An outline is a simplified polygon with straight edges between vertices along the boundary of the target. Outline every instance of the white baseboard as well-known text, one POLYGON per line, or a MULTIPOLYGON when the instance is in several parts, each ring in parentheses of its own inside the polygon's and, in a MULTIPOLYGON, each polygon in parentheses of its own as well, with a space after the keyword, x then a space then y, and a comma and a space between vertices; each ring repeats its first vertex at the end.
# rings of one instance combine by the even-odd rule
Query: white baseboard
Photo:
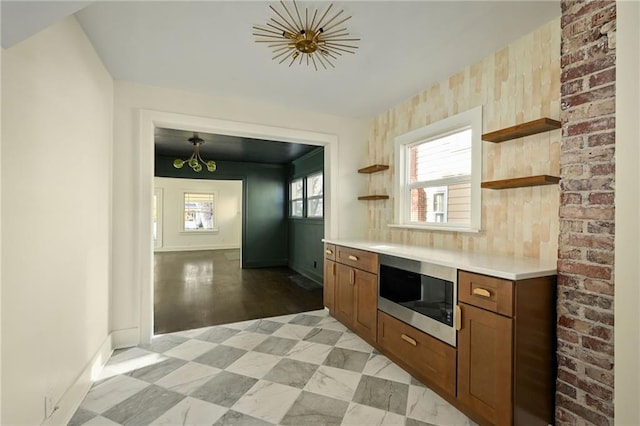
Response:
POLYGON ((192 245, 186 246, 172 246, 156 248, 155 247, 154 252, 162 252, 185 251, 196 251, 211 250, 234 249, 238 249, 241 247, 237 244, 223 244, 219 245, 197 246, 192 245))
POLYGON ((47 418, 43 421, 42 425, 67 425, 78 408, 91 387, 93 381, 99 374, 113 352, 112 335, 110 333, 76 380, 65 392, 57 403, 54 412, 47 418))
POLYGON ((112 334, 113 349, 117 349, 131 347, 138 345, 140 342, 140 332, 138 327, 132 327, 134 328, 124 329, 112 331, 111 336, 112 334))

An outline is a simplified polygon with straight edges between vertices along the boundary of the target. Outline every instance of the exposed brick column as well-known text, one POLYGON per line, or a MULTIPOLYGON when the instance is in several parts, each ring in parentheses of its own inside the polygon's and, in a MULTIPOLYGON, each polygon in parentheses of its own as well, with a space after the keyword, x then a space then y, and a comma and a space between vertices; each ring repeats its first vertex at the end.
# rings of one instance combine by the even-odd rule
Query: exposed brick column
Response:
POLYGON ((560 228, 558 271, 558 373, 556 399, 556 420, 558 425, 613 425, 614 349, 613 345, 614 235, 615 61, 616 5, 614 1, 562 0, 561 118, 562 122, 560 228))

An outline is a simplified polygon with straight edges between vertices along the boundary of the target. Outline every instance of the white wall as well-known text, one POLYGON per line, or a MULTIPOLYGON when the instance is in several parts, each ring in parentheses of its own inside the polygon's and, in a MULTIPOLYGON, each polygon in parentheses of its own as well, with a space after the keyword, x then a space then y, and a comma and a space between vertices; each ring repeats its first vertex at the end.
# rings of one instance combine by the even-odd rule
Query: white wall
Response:
POLYGON ((113 217, 114 223, 113 246, 113 307, 111 321, 112 329, 118 334, 135 336, 141 323, 140 294, 140 274, 145 274, 147 266, 141 264, 139 247, 148 230, 142 228, 138 219, 140 214, 138 200, 141 195, 145 197, 147 190, 142 186, 143 179, 138 172, 142 161, 140 157, 141 143, 139 120, 141 109, 184 114, 189 117, 203 117, 338 135, 338 163, 335 167, 335 174, 327 177, 326 185, 331 185, 330 178, 340 183, 339 191, 335 191, 332 202, 337 204, 338 215, 329 225, 333 237, 357 238, 365 236, 365 225, 366 205, 356 200, 365 188, 366 180, 356 172, 362 164, 366 147, 367 122, 264 104, 141 85, 128 82, 115 82, 114 134, 114 184, 113 217))
POLYGON ((638 144, 640 137, 640 5, 636 2, 617 2, 617 29, 616 112, 616 190, 615 293, 615 416, 616 424, 625 425, 640 425, 640 330, 640 236, 640 217, 638 213, 640 206, 640 174, 638 168, 640 161, 640 150, 638 144))
POLYGON ((156 247, 155 251, 209 250, 210 249, 239 248, 241 244, 242 206, 242 181, 193 179, 163 178, 155 177, 153 187, 162 189, 162 247, 156 247), (217 231, 198 233, 183 231, 184 219, 183 208, 184 192, 209 193, 217 193, 216 205, 217 231))
POLYGON ((44 396, 49 393, 56 402, 68 390, 108 338, 110 272, 112 119, 113 113, 113 81, 75 19, 70 17, 4 51, 2 61, 2 179, 2 284, 2 425, 39 424, 44 420, 44 396))

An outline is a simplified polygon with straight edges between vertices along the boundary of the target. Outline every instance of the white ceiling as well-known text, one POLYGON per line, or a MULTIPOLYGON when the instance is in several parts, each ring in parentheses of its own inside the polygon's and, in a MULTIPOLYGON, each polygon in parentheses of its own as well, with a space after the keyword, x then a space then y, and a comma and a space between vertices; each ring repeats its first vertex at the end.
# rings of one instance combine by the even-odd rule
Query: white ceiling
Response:
MULTIPOLYGON (((263 44, 255 43, 251 26, 264 24, 274 15, 267 5, 281 6, 275 1, 128 2, 94 2, 75 14, 114 79, 246 99, 344 116, 368 118, 384 111, 435 83, 446 78, 558 16, 561 10, 558 1, 441 1, 358 1, 336 2, 334 8, 354 17, 345 23, 352 36, 361 38, 356 55, 347 54, 335 61, 336 69, 314 71, 313 66, 279 64, 271 59, 273 53, 263 44)), ((324 10, 328 1, 298 2, 299 6, 324 10)), ((3 46, 6 25, 16 19, 27 21, 28 17, 7 17, 3 0, 3 46)))

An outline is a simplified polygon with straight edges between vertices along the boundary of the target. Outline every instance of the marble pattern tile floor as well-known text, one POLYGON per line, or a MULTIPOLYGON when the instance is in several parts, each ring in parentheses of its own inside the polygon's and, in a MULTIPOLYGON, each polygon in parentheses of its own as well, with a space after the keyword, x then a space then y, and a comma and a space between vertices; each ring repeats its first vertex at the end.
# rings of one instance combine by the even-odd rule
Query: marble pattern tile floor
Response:
POLYGON ((156 336, 151 344, 114 352, 112 356, 71 420, 68 426, 115 425, 342 425, 464 426, 476 424, 330 316, 325 309, 303 313, 204 328, 156 336))

